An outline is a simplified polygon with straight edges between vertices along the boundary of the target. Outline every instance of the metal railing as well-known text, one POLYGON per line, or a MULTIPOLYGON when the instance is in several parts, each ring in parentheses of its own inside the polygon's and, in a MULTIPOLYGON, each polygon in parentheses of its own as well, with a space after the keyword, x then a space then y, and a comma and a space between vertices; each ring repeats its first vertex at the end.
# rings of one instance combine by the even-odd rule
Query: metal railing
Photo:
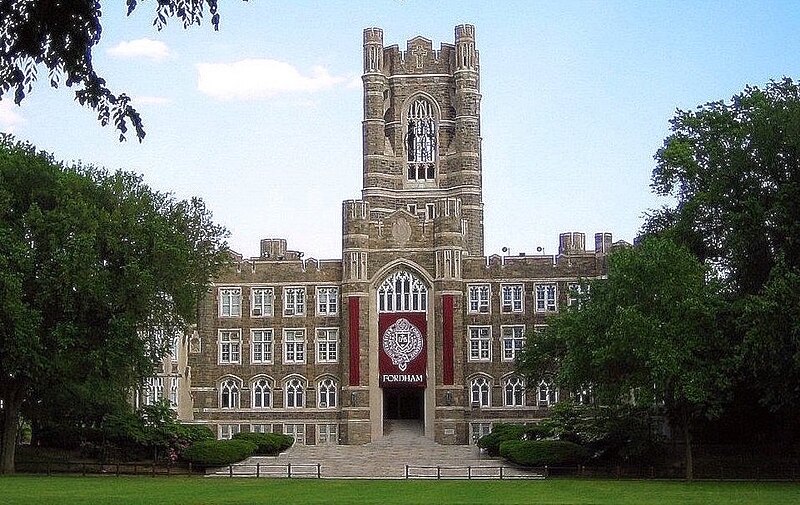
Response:
POLYGON ((521 470, 515 467, 501 466, 425 466, 405 465, 405 479, 434 479, 438 480, 447 479, 485 480, 492 479, 544 479, 548 476, 547 468, 521 470))

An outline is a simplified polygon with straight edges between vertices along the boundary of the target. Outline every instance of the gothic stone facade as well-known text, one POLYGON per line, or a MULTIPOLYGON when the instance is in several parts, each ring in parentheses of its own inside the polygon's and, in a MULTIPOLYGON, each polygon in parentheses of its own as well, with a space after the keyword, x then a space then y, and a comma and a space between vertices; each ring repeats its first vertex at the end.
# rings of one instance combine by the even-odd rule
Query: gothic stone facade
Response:
POLYGON ((523 345, 525 335, 547 325, 547 318, 570 304, 579 280, 603 276, 611 234, 596 233, 594 250, 586 251, 584 233, 562 233, 558 255, 484 256, 480 111, 479 57, 473 25, 456 26, 454 43, 434 48, 430 40, 415 36, 404 49, 384 45, 381 29, 364 29, 363 189, 361 199, 342 202, 342 259, 329 260, 305 258, 280 239, 263 239, 259 258, 237 258, 235 266, 217 277, 200 309, 197 331, 189 337, 186 382, 190 387, 192 408, 181 410, 185 421, 210 424, 224 438, 238 431, 271 431, 292 433, 301 443, 363 444, 381 438, 387 419, 417 419, 425 435, 443 444, 463 444, 490 430, 492 423, 541 419, 559 395, 552 383, 526 384, 514 372, 514 358, 523 345))

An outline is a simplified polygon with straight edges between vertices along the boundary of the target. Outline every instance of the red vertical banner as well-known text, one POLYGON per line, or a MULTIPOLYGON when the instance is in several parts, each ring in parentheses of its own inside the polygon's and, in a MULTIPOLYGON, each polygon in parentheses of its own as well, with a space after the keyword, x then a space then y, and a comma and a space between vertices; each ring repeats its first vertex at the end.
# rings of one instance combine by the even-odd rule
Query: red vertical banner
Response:
POLYGON ((381 387, 426 387, 427 349, 426 341, 427 333, 427 318, 425 312, 393 312, 379 314, 379 321, 380 346, 379 353, 380 383, 381 387))
POLYGON ((442 299, 443 305, 443 350, 442 354, 443 364, 443 385, 453 385, 454 381, 454 344, 453 325, 454 295, 443 295, 442 299))
POLYGON ((349 329, 349 386, 360 386, 360 357, 359 304, 360 300, 358 296, 349 296, 348 301, 349 329))

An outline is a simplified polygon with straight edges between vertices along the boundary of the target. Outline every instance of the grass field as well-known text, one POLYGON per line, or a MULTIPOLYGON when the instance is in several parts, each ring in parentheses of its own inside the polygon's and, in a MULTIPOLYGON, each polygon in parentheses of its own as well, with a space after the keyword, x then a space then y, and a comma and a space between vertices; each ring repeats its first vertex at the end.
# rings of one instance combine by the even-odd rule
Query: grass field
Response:
POLYGON ((652 504, 740 504, 744 505, 773 504, 797 505, 800 501, 800 484, 740 482, 729 483, 709 482, 621 481, 553 479, 544 481, 403 481, 236 479, 189 477, 156 478, 144 477, 54 477, 8 476, 0 478, 0 503, 6 505, 33 504, 196 505, 227 504, 326 504, 330 503, 391 505, 396 504, 602 504, 606 505, 619 504, 645 505, 652 504))

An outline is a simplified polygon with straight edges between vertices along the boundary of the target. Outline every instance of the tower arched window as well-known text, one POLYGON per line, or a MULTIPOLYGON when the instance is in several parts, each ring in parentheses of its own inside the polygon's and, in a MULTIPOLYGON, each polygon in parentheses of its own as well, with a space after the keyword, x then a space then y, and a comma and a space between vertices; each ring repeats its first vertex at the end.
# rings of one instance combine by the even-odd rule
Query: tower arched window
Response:
POLYGON ((426 98, 420 97, 411 102, 407 112, 405 145, 407 158, 407 174, 409 180, 434 180, 436 173, 437 130, 433 104, 426 98))
POLYGON ((387 278, 381 285, 378 290, 378 303, 380 312, 425 312, 427 309, 427 300, 428 290, 422 280, 407 271, 400 270, 394 273, 387 278))
POLYGON ((272 382, 265 378, 257 378, 252 384, 251 391, 252 389, 252 408, 268 408, 272 406, 272 382))

